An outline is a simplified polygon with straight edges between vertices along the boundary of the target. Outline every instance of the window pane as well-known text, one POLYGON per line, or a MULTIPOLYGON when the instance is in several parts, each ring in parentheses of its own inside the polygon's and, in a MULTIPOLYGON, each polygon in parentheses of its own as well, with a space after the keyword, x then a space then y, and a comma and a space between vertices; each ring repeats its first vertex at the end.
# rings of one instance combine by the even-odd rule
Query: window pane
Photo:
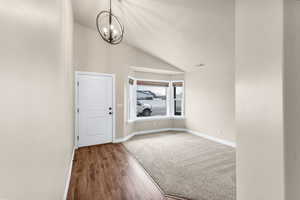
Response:
POLYGON ((138 85, 137 88, 137 117, 161 116, 166 116, 167 114, 167 101, 166 103, 167 97, 167 87, 153 86, 138 85))
POLYGON ((175 100, 174 103, 174 110, 175 112, 174 111, 175 116, 181 116, 182 114, 182 100, 175 100))
POLYGON ((134 85, 130 84, 129 85, 129 96, 128 105, 129 119, 132 120, 133 120, 135 115, 135 111, 133 110, 135 110, 133 106, 133 102, 135 102, 134 99, 134 85))
POLYGON ((183 88, 181 84, 181 86, 175 85, 174 86, 174 115, 177 116, 181 116, 182 114, 182 104, 183 92, 183 88))
POLYGON ((180 87, 176 86, 178 87, 174 87, 174 98, 177 99, 182 99, 183 91, 183 87, 180 87))

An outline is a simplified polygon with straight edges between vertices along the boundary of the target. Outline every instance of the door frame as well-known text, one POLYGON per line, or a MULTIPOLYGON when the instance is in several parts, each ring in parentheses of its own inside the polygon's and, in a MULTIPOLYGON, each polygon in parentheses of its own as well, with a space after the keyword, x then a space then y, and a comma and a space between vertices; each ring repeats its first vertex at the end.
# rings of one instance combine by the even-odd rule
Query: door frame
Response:
POLYGON ((75 131, 74 136, 75 134, 74 141, 75 146, 76 150, 78 148, 79 128, 78 123, 79 125, 78 111, 77 113, 78 103, 78 87, 77 82, 78 84, 78 78, 82 75, 94 76, 101 77, 111 77, 112 79, 112 86, 113 92, 112 90, 113 98, 112 96, 113 103, 112 101, 113 107, 112 113, 113 111, 112 120, 113 124, 112 131, 112 140, 113 144, 115 141, 116 121, 116 99, 116 95, 115 90, 116 92, 115 85, 115 74, 99 73, 93 72, 75 71, 74 88, 75 92, 74 90, 74 105, 75 125, 75 131))

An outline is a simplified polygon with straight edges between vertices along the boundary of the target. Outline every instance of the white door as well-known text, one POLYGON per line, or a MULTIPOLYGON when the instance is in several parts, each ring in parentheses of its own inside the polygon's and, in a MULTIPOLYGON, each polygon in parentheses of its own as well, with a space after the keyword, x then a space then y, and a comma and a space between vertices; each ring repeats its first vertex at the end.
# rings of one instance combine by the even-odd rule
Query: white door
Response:
POLYGON ((113 77, 105 75, 82 75, 78 74, 77 77, 77 118, 78 142, 78 146, 80 147, 99 144, 109 143, 113 141, 113 77))

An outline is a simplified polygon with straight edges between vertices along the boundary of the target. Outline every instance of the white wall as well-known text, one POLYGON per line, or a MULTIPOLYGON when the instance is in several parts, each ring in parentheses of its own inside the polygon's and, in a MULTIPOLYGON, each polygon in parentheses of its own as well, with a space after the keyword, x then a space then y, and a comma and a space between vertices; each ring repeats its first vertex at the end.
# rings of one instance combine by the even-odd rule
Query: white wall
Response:
POLYGON ((66 174, 68 169, 73 146, 71 106, 72 98, 70 92, 71 83, 69 73, 72 69, 70 56, 72 50, 70 37, 72 37, 72 21, 70 1, 50 0, 45 1, 33 0, 9 0, 0 0, 0 21, 1 27, 0 44, 0 88, 1 92, 0 105, 1 114, 0 119, 0 131, 1 135, 0 146, 0 199, 17 200, 21 199, 40 200, 57 200, 62 198, 64 190, 66 174))
MULTIPOLYGON (((213 7, 214 9, 208 10, 206 14, 211 13, 214 22, 219 22, 211 29, 205 29, 202 34, 213 35, 214 40, 207 44, 195 41, 199 46, 206 45, 211 51, 210 57, 213 58, 210 63, 204 63, 208 64, 202 69, 187 72, 185 77, 186 81, 186 128, 215 137, 233 142, 236 142, 235 127, 235 113, 234 108, 235 104, 234 87, 235 82, 234 77, 234 9, 235 5, 233 0, 229 1, 219 2, 213 7)), ((198 57, 201 58, 202 54, 198 51, 198 57)))
MULTIPOLYGON (((84 71, 104 73, 111 73, 116 74, 116 115, 117 124, 116 133, 116 137, 121 138, 131 133, 139 130, 169 128, 174 124, 169 120, 128 123, 127 120, 127 104, 128 99, 126 94, 128 83, 128 75, 132 75, 133 73, 130 67, 134 66, 175 71, 181 71, 169 64, 161 60, 135 48, 128 45, 124 42, 116 46, 112 46, 103 41, 102 39, 94 29, 88 28, 77 23, 75 23, 74 34, 74 60, 75 70, 80 71, 84 71)), ((148 77, 153 78, 153 75, 147 74, 148 77)), ((156 76, 159 77, 166 77, 164 76, 156 76)))
POLYGON ((237 134, 237 200, 284 200, 284 148, 283 141, 284 137, 283 124, 283 0, 236 0, 236 112, 237 134))
MULTIPOLYGON (((171 0, 155 1, 145 0, 131 0, 129 1, 115 1, 113 4, 113 11, 115 15, 119 17, 125 27, 126 40, 128 43, 162 59, 184 70, 190 70, 195 69, 197 64, 204 63, 210 66, 214 64, 218 58, 215 54, 220 54, 225 48, 231 50, 232 43, 227 47, 222 45, 224 41, 221 39, 227 40, 228 36, 233 38, 233 18, 228 25, 228 20, 234 17, 234 0, 188 0, 171 0)), ((87 1, 79 0, 73 0, 76 21, 91 28, 95 28, 95 17, 99 11, 107 8, 108 1, 91 0, 87 1)))
POLYGON ((300 82, 300 58, 299 54, 300 50, 300 1, 290 0, 285 0, 285 62, 285 72, 284 76, 285 82, 285 142, 286 184, 286 200, 298 200, 300 197, 300 143, 300 133, 299 135, 300 125, 299 121, 300 117, 300 94, 299 90, 300 82))

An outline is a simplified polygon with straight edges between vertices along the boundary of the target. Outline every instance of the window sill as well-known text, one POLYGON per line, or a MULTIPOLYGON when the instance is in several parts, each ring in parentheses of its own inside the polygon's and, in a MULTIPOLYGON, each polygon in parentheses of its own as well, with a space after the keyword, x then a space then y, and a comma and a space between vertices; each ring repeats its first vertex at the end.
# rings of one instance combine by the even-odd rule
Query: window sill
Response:
POLYGON ((182 120, 186 119, 185 116, 173 116, 172 119, 175 119, 182 120))
POLYGON ((183 116, 159 116, 155 117, 145 117, 137 118, 133 120, 129 120, 126 122, 131 123, 137 122, 148 121, 163 120, 169 120, 174 119, 179 120, 183 120, 186 118, 183 116))

